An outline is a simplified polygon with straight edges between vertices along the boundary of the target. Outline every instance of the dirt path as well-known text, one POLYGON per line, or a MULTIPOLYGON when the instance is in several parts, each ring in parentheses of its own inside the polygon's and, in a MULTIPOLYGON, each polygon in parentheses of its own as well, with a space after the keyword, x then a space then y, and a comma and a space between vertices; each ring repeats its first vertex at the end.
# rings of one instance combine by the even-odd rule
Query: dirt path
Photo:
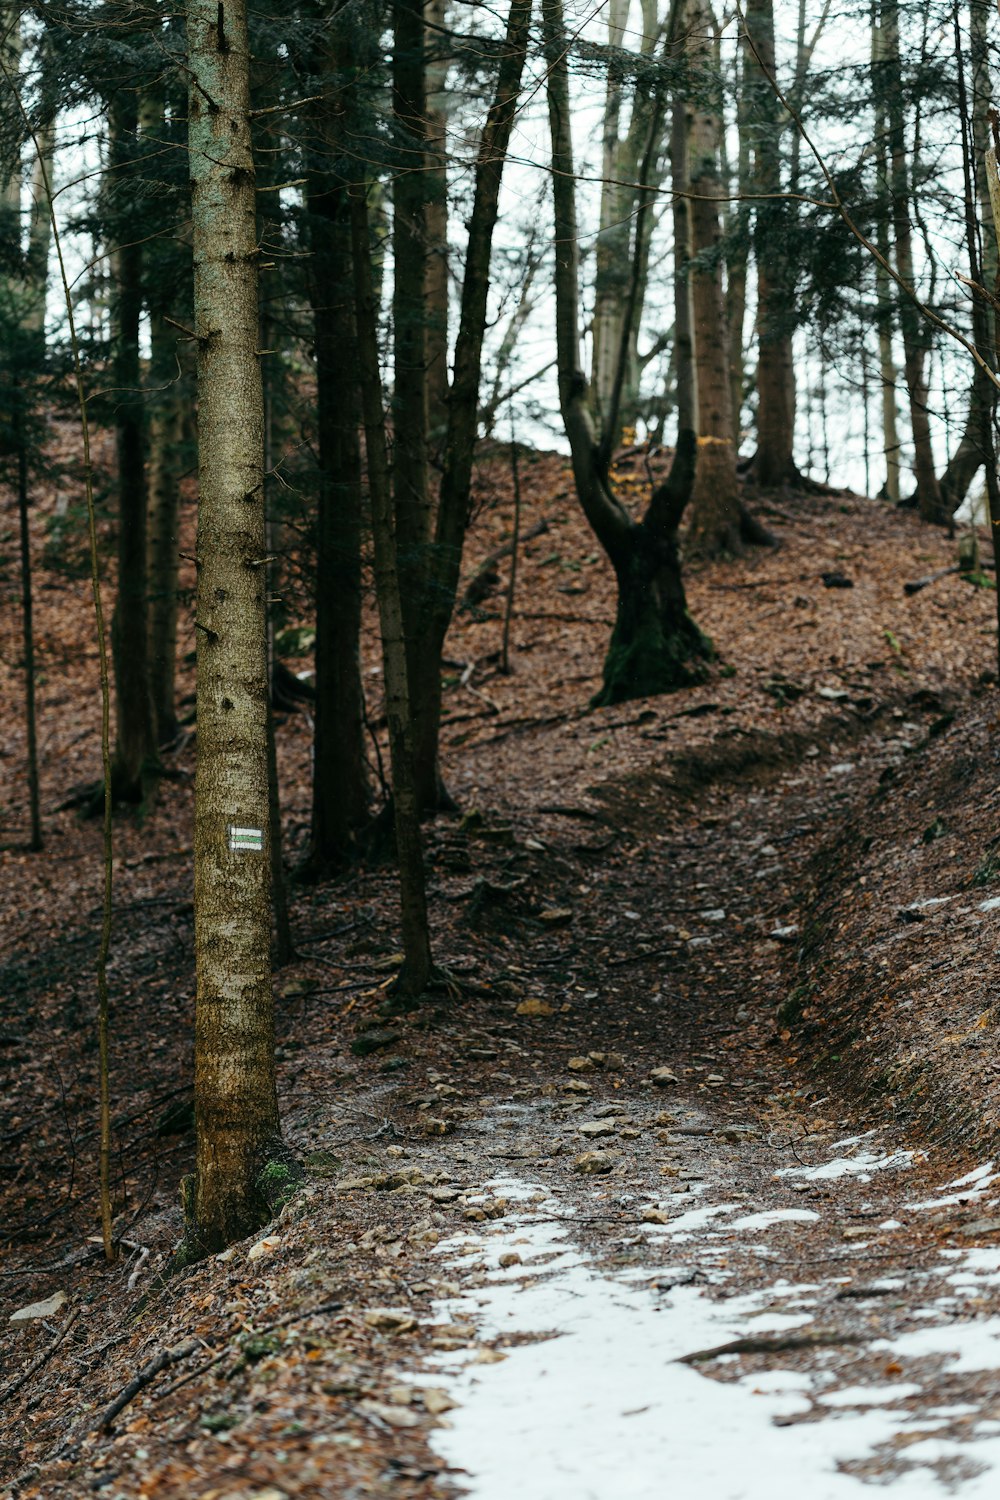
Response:
MULTIPOLYGON (((906 517, 858 504, 803 500, 782 552, 694 579, 695 611, 740 663, 678 697, 584 714, 608 605, 587 538, 566 518, 526 557, 526 578, 555 623, 523 617, 516 678, 474 677, 448 699, 448 768, 465 813, 427 829, 436 946, 457 986, 401 1017, 385 992, 393 971, 394 882, 387 868, 295 895, 300 960, 276 982, 283 1121, 308 1177, 261 1239, 173 1279, 163 1276, 181 1231, 176 1182, 190 1162, 190 792, 182 780, 145 826, 120 826, 114 961, 115 1113, 123 1261, 105 1269, 94 1246, 91 979, 97 834, 63 816, 41 861, 4 854, 12 950, 0 973, 0 1034, 10 1082, 5 1119, 4 1349, 0 1399, 0 1493, 24 1500, 282 1500, 451 1500, 639 1500, 664 1493, 715 1500, 843 1500, 875 1478, 903 1497, 986 1494, 999 1460, 1000 1210, 988 1153, 1000 1107, 993 1069, 994 831, 999 817, 989 701, 978 696, 990 602, 954 578, 905 600, 899 582, 947 561, 944 545, 906 517), (836 563, 857 573, 857 590, 822 590, 819 571, 836 563), (160 1360, 162 1364, 108 1426, 108 1403, 160 1360), (10 1313, 59 1293, 67 1298, 53 1313, 7 1324, 10 1313), (594 623, 566 638, 567 588, 594 623)), ((292 842, 308 820, 308 726, 293 719, 281 732, 292 842)), ((496 621, 462 622, 455 660, 484 660, 496 621)))

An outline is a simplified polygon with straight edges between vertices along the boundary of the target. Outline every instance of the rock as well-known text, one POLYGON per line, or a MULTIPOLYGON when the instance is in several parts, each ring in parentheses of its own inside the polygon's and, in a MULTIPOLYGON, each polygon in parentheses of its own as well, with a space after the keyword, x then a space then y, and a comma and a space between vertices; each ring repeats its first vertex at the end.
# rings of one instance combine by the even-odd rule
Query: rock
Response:
POLYGON ((358 1403, 359 1410, 395 1428, 408 1429, 421 1425, 420 1415, 406 1407, 397 1406, 373 1400, 363 1400, 358 1403))
POLYGON ((621 1157, 619 1152, 603 1150, 597 1150, 582 1153, 574 1159, 574 1171, 586 1175, 604 1174, 611 1171, 621 1157))
POLYGON ((367 1309, 363 1315, 365 1324, 374 1329, 384 1332, 406 1333, 416 1328, 417 1320, 408 1310, 383 1307, 367 1309))
POLYGON ((500 1350, 489 1347, 483 1347, 477 1351, 472 1363, 479 1364, 488 1364, 501 1362, 507 1358, 506 1353, 500 1350))
POLYGON ((628 1127, 622 1129, 620 1133, 623 1139, 637 1139, 641 1137, 641 1130, 634 1127, 628 1127))
POLYGON ((569 1058, 567 1065, 570 1071, 577 1073, 591 1071, 594 1069, 594 1063, 589 1057, 579 1056, 569 1058))
POLYGON ((354 1055, 361 1057, 366 1057, 379 1050, 389 1047, 402 1039, 403 1033, 397 1029, 387 1028, 374 1028, 357 1036, 351 1044, 351 1050, 354 1055))
POLYGON ((876 1232, 874 1226, 863 1227, 858 1226, 854 1227, 845 1228, 842 1233, 842 1238, 846 1240, 866 1239, 869 1238, 876 1232))
POLYGON ((248 1253, 248 1259, 254 1261, 268 1257, 275 1251, 280 1244, 280 1236, 272 1235, 263 1238, 252 1246, 248 1253))
POLYGON ((424 1133, 428 1135, 443 1136, 449 1133, 454 1129, 453 1123, 437 1118, 425 1117, 422 1122, 422 1128, 424 1133))
POLYGON ((412 1403, 415 1392, 414 1387, 406 1385, 398 1385, 389 1388, 386 1392, 385 1399, 391 1406, 408 1406, 412 1403))
POLYGON ((420 1392, 425 1410, 430 1414, 435 1416, 440 1415, 454 1408, 455 1403, 446 1391, 440 1388, 425 1388, 420 1392))
POLYGON ((453 1202, 459 1198, 460 1194, 459 1190, 453 1188, 441 1186, 430 1189, 429 1196, 434 1202, 445 1204, 453 1202))
POLYGON ((515 1014, 532 1017, 552 1017, 555 1013, 554 1007, 542 1000, 534 998, 521 1002, 516 1008, 515 1014))
POLYGON ((702 920, 715 923, 725 921, 727 913, 723 908, 704 909, 700 914, 702 920))
POLYGON ((505 1252, 499 1257, 499 1266, 504 1269, 517 1265, 523 1264, 521 1256, 518 1252, 511 1251, 505 1252))
POLYGON ((9 1322, 14 1323, 26 1322, 51 1316, 58 1312, 67 1300, 67 1294, 60 1290, 41 1301, 23 1306, 12 1313, 9 1318, 9 1322))
POLYGON ((775 927, 768 935, 773 941, 784 943, 792 943, 798 935, 799 929, 798 924, 789 924, 791 925, 775 927))
POLYGON ((616 1127, 611 1120, 603 1119, 583 1123, 578 1128, 578 1133, 590 1138, 595 1138, 615 1134, 616 1127))
POLYGON ((641 1219, 643 1222, 661 1225, 669 1224, 671 1216, 667 1211, 656 1207, 647 1207, 642 1210, 641 1219))
POLYGON ((1000 1233, 1000 1218, 993 1218, 982 1218, 957 1227, 957 1232, 967 1236, 976 1236, 1000 1233))
POLYGON ((539 913, 539 920, 547 926, 555 926, 564 925, 572 921, 573 911, 569 908, 546 908, 539 913))
POLYGON ((649 1077, 656 1086, 667 1086, 672 1084, 676 1084, 680 1081, 674 1071, 666 1066, 661 1066, 651 1070, 649 1077))
POLYGON ((336 1191, 343 1192, 368 1189, 372 1188, 375 1184, 376 1178, 369 1176, 367 1177, 357 1177, 344 1179, 336 1184, 336 1191))
POLYGON ((564 1092, 584 1095, 592 1093, 592 1086, 578 1079, 572 1079, 561 1085, 564 1092))

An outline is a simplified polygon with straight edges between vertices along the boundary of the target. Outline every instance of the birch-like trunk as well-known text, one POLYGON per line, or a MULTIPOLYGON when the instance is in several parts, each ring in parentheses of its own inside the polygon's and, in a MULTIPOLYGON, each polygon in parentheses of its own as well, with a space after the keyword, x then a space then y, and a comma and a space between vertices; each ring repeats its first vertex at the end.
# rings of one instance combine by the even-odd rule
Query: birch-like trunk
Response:
POLYGON ((196 1174, 189 1239, 195 1252, 207 1253, 251 1232, 268 1217, 268 1191, 280 1145, 275 1073, 270 954, 271 943, 267 734, 268 690, 266 639, 263 397, 258 339, 258 259, 254 168, 249 119, 249 54, 244 0, 188 0, 189 137, 194 261, 194 324, 198 337, 199 460, 198 582, 196 607, 198 747, 195 820, 195 903, 197 986, 195 1057, 196 1174))

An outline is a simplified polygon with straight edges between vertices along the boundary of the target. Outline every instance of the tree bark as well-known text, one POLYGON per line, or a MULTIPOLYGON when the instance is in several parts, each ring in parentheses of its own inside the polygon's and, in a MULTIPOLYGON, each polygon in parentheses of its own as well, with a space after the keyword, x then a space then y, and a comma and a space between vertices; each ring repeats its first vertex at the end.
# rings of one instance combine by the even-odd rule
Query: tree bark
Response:
POLYGON ((350 192, 353 266, 356 302, 358 369, 363 414, 375 560, 376 588, 382 642, 385 702, 390 748, 394 822, 401 897, 401 929, 404 963, 396 985, 403 996, 417 997, 427 988, 432 971, 418 792, 416 780, 409 676, 398 552, 398 531, 395 535, 387 452, 369 225, 364 184, 353 186, 350 192))
POLYGON ((688 540, 688 549, 700 556, 737 555, 742 552, 741 517, 734 446, 728 337, 722 275, 719 156, 721 123, 714 97, 718 87, 712 81, 714 24, 707 0, 689 0, 686 17, 689 56, 702 82, 699 101, 694 105, 689 134, 689 178, 691 186, 691 286, 698 413, 698 459, 688 540))
POLYGON ((112 790, 116 802, 141 802, 145 794, 145 781, 157 763, 148 655, 146 550, 147 502, 145 469, 146 439, 139 342, 143 298, 141 233, 133 207, 124 205, 135 170, 138 118, 134 97, 124 90, 116 96, 111 111, 110 178, 119 244, 114 254, 114 398, 118 485, 118 591, 112 622, 113 659, 115 667, 116 741, 112 765, 112 790))
POLYGON ((349 200, 337 163, 344 149, 344 119, 334 48, 323 48, 317 61, 318 92, 324 96, 314 112, 315 151, 310 162, 307 201, 312 258, 310 283, 315 345, 319 487, 316 542, 316 690, 312 816, 309 849, 298 878, 319 879, 343 867, 352 856, 357 835, 369 821, 370 788, 365 751, 365 713, 359 649, 362 606, 362 548, 360 414, 356 385, 343 379, 343 369, 354 367, 357 357, 349 200))
POLYGON ((244 0, 187 0, 189 138, 192 196, 195 328, 198 334, 199 464, 200 491, 197 559, 198 749, 195 822, 195 903, 197 984, 195 1082, 196 1174, 189 1235, 194 1251, 208 1253, 252 1231, 268 1217, 268 1183, 281 1150, 276 1092, 270 958, 270 872, 268 852, 267 678, 262 381, 258 348, 258 261, 254 169, 249 120, 249 55, 244 0))
POLYGON ((449 60, 443 52, 448 43, 442 34, 447 20, 448 0, 427 0, 426 17, 428 23, 427 48, 430 58, 427 67, 426 137, 428 170, 426 193, 427 253, 425 279, 427 316, 426 341, 428 424, 431 447, 436 453, 442 445, 447 424, 450 278, 449 257, 448 144, 449 95, 448 88, 449 60))
POLYGON ((177 340, 163 322, 163 310, 158 308, 150 315, 152 404, 149 419, 149 512, 147 568, 149 609, 148 628, 151 693, 157 744, 161 746, 175 739, 179 731, 175 687, 177 650, 180 480, 184 469, 184 410, 189 393, 187 377, 177 377, 177 340))
MULTIPOLYGON (((482 347, 486 329, 492 248, 503 170, 520 89, 529 36, 531 0, 512 0, 493 100, 481 134, 477 157, 459 321, 454 354, 454 371, 449 397, 442 473, 433 533, 424 543, 420 606, 415 625, 411 625, 404 596, 417 790, 421 808, 450 805, 439 772, 439 740, 441 701, 441 654, 456 599, 465 532, 468 524, 473 459, 478 428, 482 347)), ((397 478, 397 535, 400 554, 410 542, 411 533, 400 528, 400 501, 397 478)), ((400 558, 400 584, 406 578, 400 558)))
POLYGON ((755 477, 762 486, 779 486, 799 479, 793 456, 795 413, 795 380, 792 344, 792 323, 795 305, 794 266, 789 204, 781 197, 780 106, 771 83, 776 75, 773 0, 747 0, 744 82, 753 148, 752 191, 770 198, 756 203, 754 219, 754 250, 757 273, 757 450, 754 462, 755 477))
MULTIPOLYGON (((899 30, 899 0, 880 0, 879 62, 876 71, 876 97, 884 101, 888 130, 892 224, 896 270, 907 287, 914 288, 914 269, 903 94, 901 74, 899 30)), ((947 519, 935 468, 931 435, 926 368, 927 335, 921 314, 909 296, 901 296, 899 315, 904 353, 904 375, 909 401, 918 510, 922 520, 942 525, 947 519)))

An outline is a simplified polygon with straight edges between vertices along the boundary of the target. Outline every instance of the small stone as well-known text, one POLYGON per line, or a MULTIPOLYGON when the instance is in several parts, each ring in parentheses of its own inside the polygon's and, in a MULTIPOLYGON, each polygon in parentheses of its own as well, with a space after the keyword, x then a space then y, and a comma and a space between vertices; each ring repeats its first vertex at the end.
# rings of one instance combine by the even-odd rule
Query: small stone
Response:
POLYGON ((872 1227, 858 1227, 850 1227, 843 1230, 842 1234, 842 1238, 846 1240, 869 1239, 874 1232, 872 1227))
POLYGON ((570 1071, 577 1073, 591 1071, 594 1069, 594 1062, 588 1057, 579 1056, 568 1059, 567 1066, 570 1071))
POLYGON ((18 1309, 10 1315, 9 1322, 14 1323, 25 1322, 48 1317, 54 1315, 67 1301, 67 1294, 61 1290, 55 1292, 48 1298, 38 1302, 26 1305, 18 1309))
POLYGON ((376 1179, 371 1176, 366 1177, 357 1177, 344 1179, 336 1184, 336 1191, 343 1192, 371 1189, 375 1184, 376 1179))
POLYGON ((425 1117, 422 1123, 422 1128, 425 1134, 430 1135, 443 1136, 447 1134, 454 1128, 452 1124, 441 1119, 425 1117))
POLYGON ((774 941, 785 943, 790 943, 794 941, 799 932, 799 928, 797 924, 792 924, 785 926, 780 926, 775 928, 769 933, 769 937, 774 941))
POLYGON ((579 1079, 572 1079, 561 1085, 564 1092, 582 1095, 586 1095, 592 1093, 592 1086, 579 1079))
POLYGON ((610 1120, 606 1119, 584 1122, 578 1128, 579 1133, 589 1138, 595 1138, 615 1134, 616 1127, 610 1120))
POLYGON ((453 1202, 459 1198, 460 1194, 459 1190, 444 1186, 431 1188, 428 1195, 434 1202, 445 1204, 453 1202))
POLYGON ((554 1007, 541 999, 533 998, 521 1002, 516 1008, 516 1015, 534 1017, 552 1017, 555 1013, 554 1007))
POLYGON ((358 1035, 351 1044, 351 1052, 358 1057, 366 1057, 379 1050, 389 1047, 402 1039, 403 1033, 399 1030, 388 1028, 375 1028, 358 1035))
POLYGON ((395 1406, 409 1406, 412 1402, 415 1392, 413 1386, 399 1385, 388 1389, 385 1395, 386 1402, 395 1406))
POLYGON ((394 1158, 401 1158, 404 1154, 404 1150, 401 1146, 395 1145, 391 1145, 386 1148, 385 1154, 389 1157, 394 1158))
POLYGON ((254 1261, 268 1257, 275 1251, 280 1244, 280 1237, 272 1235, 263 1238, 252 1246, 248 1253, 248 1259, 254 1261))
POLYGON ((420 1415, 410 1409, 372 1400, 363 1400, 358 1403, 358 1409, 395 1428, 408 1429, 421 1425, 420 1415))
POLYGON ((700 913, 702 920, 715 923, 725 921, 727 914, 725 908, 714 908, 705 910, 700 913))
POLYGON ((586 1175, 595 1175, 610 1172, 616 1164, 620 1157, 620 1152, 601 1150, 596 1150, 579 1154, 574 1161, 574 1171, 586 1175))
POLYGON ((661 1225, 669 1224, 671 1216, 667 1211, 656 1207, 647 1207, 642 1210, 641 1217, 643 1222, 661 1225))
POLYGON ((500 1350, 488 1347, 483 1347, 477 1351, 472 1363, 479 1364, 489 1364, 501 1362, 507 1358, 507 1354, 500 1350))
POLYGON ((511 1251, 500 1254, 499 1261, 499 1266, 505 1269, 513 1266, 522 1264, 522 1260, 521 1255, 517 1252, 511 1251))
POLYGON ((665 1066, 661 1066, 651 1070, 649 1077, 656 1086, 667 1086, 672 1084, 676 1084, 680 1081, 677 1076, 671 1068, 665 1066))
POLYGON ((539 913, 539 920, 548 926, 554 926, 563 925, 572 921, 573 911, 569 908, 548 908, 539 913))
POLYGON ((408 1310, 383 1307, 367 1309, 363 1315, 365 1324, 374 1329, 384 1332, 404 1333, 412 1331, 417 1325, 416 1319, 408 1310))
POLYGON ((455 1403, 446 1391, 440 1388, 424 1388, 420 1393, 422 1397, 424 1408, 430 1414, 435 1416, 440 1415, 454 1408, 455 1403))

